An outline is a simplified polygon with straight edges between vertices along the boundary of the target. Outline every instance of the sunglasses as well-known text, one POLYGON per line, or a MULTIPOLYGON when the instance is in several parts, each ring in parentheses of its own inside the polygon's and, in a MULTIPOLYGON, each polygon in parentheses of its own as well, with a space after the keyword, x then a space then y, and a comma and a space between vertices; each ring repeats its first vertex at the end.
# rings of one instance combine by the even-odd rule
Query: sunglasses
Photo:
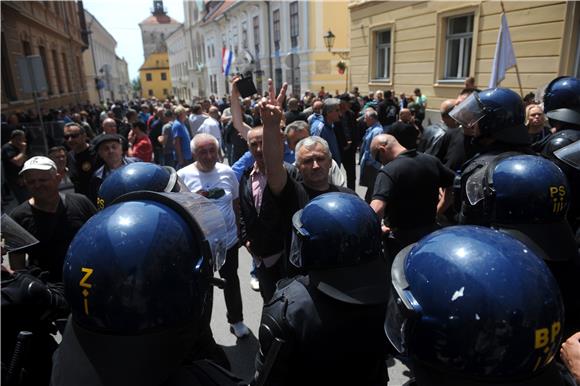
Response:
POLYGON ((80 133, 75 133, 71 134, 65 134, 63 137, 65 140, 71 138, 77 138, 82 134, 80 133))

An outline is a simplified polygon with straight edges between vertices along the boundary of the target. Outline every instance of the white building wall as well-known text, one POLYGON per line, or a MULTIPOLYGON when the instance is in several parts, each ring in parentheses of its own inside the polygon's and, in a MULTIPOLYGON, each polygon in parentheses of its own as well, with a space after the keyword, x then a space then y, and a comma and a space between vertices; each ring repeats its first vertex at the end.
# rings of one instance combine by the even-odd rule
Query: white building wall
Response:
MULTIPOLYGON (((203 13, 198 9, 198 19, 194 18, 198 2, 186 1, 184 5, 185 17, 184 31, 187 51, 191 61, 188 67, 190 88, 193 96, 223 95, 230 90, 226 85, 226 80, 221 68, 222 46, 234 49, 238 54, 231 73, 251 71, 258 90, 266 91, 268 78, 274 79, 277 69, 281 70, 282 78, 280 83, 287 82, 291 85, 292 69, 286 62, 288 55, 294 53, 298 55, 299 63, 294 69, 294 76, 300 78, 300 93, 311 87, 311 78, 309 73, 300 69, 306 68, 310 60, 310 54, 315 51, 308 46, 306 37, 313 31, 309 31, 309 19, 317 16, 309 14, 307 1, 299 1, 299 29, 298 46, 292 49, 290 39, 290 1, 270 1, 269 16, 267 3, 259 1, 238 1, 223 14, 209 22, 202 22, 203 13), (275 51, 273 38, 272 17, 275 10, 280 10, 281 45, 279 52, 275 51), (260 36, 260 52, 256 56, 253 26, 253 16, 259 16, 260 36), (242 39, 242 26, 245 22, 247 26, 248 51, 253 59, 253 64, 247 61, 248 56, 244 51, 242 39), (212 87, 212 83, 217 83, 217 90, 212 87), (270 40, 272 50, 270 55, 270 40)), ((289 92, 293 91, 290 85, 289 92)))
POLYGON ((83 61, 85 62, 86 78, 87 87, 89 91, 89 100, 93 103, 97 103, 101 100, 110 99, 112 102, 117 96, 116 94, 119 89, 119 76, 117 66, 117 58, 115 52, 117 43, 110 33, 102 26, 94 16, 85 10, 85 16, 89 33, 89 49, 83 53, 83 61), (97 92, 95 81, 95 77, 104 82, 104 88, 97 92))
POLYGON ((125 59, 117 57, 116 60, 118 77, 117 94, 116 99, 126 101, 132 98, 132 87, 128 71, 128 65, 125 59))
POLYGON ((166 39, 181 26, 181 23, 168 23, 164 24, 140 24, 144 53, 144 60, 151 54, 157 52, 164 52, 167 50, 166 43, 166 39))
POLYGON ((182 26, 169 36, 166 41, 168 53, 171 77, 172 85, 172 94, 180 100, 184 100, 189 103, 191 98, 191 93, 189 87, 188 60, 189 52, 186 48, 185 30, 182 26))

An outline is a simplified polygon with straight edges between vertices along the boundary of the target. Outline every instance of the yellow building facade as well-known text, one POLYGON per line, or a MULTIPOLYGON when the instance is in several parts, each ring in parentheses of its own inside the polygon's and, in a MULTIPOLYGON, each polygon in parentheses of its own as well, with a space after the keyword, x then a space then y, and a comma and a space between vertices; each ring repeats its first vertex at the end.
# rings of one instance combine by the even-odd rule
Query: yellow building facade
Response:
POLYGON ((171 95, 172 87, 168 55, 165 51, 164 53, 154 53, 149 56, 139 70, 141 86, 141 97, 144 98, 156 97, 158 99, 164 99, 171 95))
MULTIPOLYGON (((352 86, 359 86, 361 93, 381 89, 412 95, 414 89, 419 87, 428 100, 428 109, 437 112, 442 101, 449 98, 455 98, 464 86, 464 79, 474 76, 477 88, 484 89, 488 87, 502 13, 501 3, 496 1, 450 2, 395 2, 351 1, 349 5, 350 15, 350 35, 352 86)), ((505 10, 520 76, 523 95, 535 91, 559 75, 580 76, 580 2, 563 2, 507 1, 502 3, 505 10)), ((515 69, 510 68, 500 85, 521 93, 515 69)))
POLYGON ((304 34, 307 41, 306 47, 310 47, 309 54, 301 70, 310 74, 310 86, 312 91, 318 91, 323 86, 327 92, 334 93, 338 90, 341 93, 352 88, 349 54, 349 48, 351 39, 350 16, 347 1, 308 1, 308 14, 314 16, 308 18, 308 35, 304 34), (325 45, 324 37, 330 30, 335 37, 332 49, 335 54, 330 53, 325 45), (343 74, 339 73, 337 65, 340 60, 345 61, 347 68, 343 74))

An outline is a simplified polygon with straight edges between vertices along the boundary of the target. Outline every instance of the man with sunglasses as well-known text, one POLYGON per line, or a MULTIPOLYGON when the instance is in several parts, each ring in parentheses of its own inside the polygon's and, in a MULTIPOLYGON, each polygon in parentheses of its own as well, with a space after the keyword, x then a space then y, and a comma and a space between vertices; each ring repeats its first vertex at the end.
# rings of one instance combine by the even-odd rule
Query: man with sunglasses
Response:
POLYGON ((72 122, 65 125, 63 138, 69 151, 67 155, 67 166, 69 170, 69 177, 73 183, 75 192, 89 196, 89 182, 97 166, 96 155, 92 148, 87 141, 87 136, 84 128, 79 123, 72 122))

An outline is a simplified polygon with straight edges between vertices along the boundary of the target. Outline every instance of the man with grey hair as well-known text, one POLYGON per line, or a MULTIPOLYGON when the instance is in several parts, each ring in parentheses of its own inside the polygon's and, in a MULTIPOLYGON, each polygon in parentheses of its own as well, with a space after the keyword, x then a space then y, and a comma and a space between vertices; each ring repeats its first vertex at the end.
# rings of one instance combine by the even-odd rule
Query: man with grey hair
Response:
POLYGON ((313 136, 318 136, 324 138, 328 144, 333 158, 340 167, 341 164, 340 149, 335 130, 335 123, 340 120, 340 100, 335 98, 329 98, 324 101, 324 105, 322 111, 322 115, 320 119, 314 119, 310 124, 310 134, 313 136))
POLYGON ((297 143, 295 150, 296 165, 303 179, 300 183, 292 178, 289 171, 283 165, 284 140, 280 133, 280 124, 283 114, 281 107, 286 85, 282 87, 281 95, 274 99, 273 86, 270 80, 269 85, 272 96, 268 102, 262 102, 260 106, 264 125, 263 130, 263 156, 266 173, 266 181, 268 192, 272 197, 281 221, 286 240, 285 245, 286 274, 290 277, 297 273, 291 264, 287 261, 290 250, 289 240, 291 233, 292 216, 298 210, 304 207, 311 199, 328 192, 343 192, 357 195, 352 190, 329 183, 329 170, 331 166, 332 154, 327 142, 323 138, 316 136, 305 137, 297 143))
POLYGON ((248 336, 250 332, 247 326, 243 323, 242 302, 239 279, 237 271, 238 267, 239 201, 239 186, 237 178, 230 167, 218 162, 220 148, 216 137, 207 133, 200 133, 195 136, 191 143, 191 149, 197 159, 194 163, 179 170, 177 174, 191 191, 210 199, 219 209, 225 221, 227 232, 227 246, 226 260, 223 266, 219 271, 221 277, 226 280, 224 294, 230 331, 238 338, 242 338, 248 336))
MULTIPOLYGON (((289 149, 293 152, 295 152, 297 144, 303 139, 310 136, 308 125, 305 121, 296 121, 286 126, 284 132, 289 149)), ((338 164, 332 159, 332 164, 328 174, 329 183, 342 187, 346 186, 346 180, 338 164)), ((296 160, 293 164, 296 165, 296 160)))

